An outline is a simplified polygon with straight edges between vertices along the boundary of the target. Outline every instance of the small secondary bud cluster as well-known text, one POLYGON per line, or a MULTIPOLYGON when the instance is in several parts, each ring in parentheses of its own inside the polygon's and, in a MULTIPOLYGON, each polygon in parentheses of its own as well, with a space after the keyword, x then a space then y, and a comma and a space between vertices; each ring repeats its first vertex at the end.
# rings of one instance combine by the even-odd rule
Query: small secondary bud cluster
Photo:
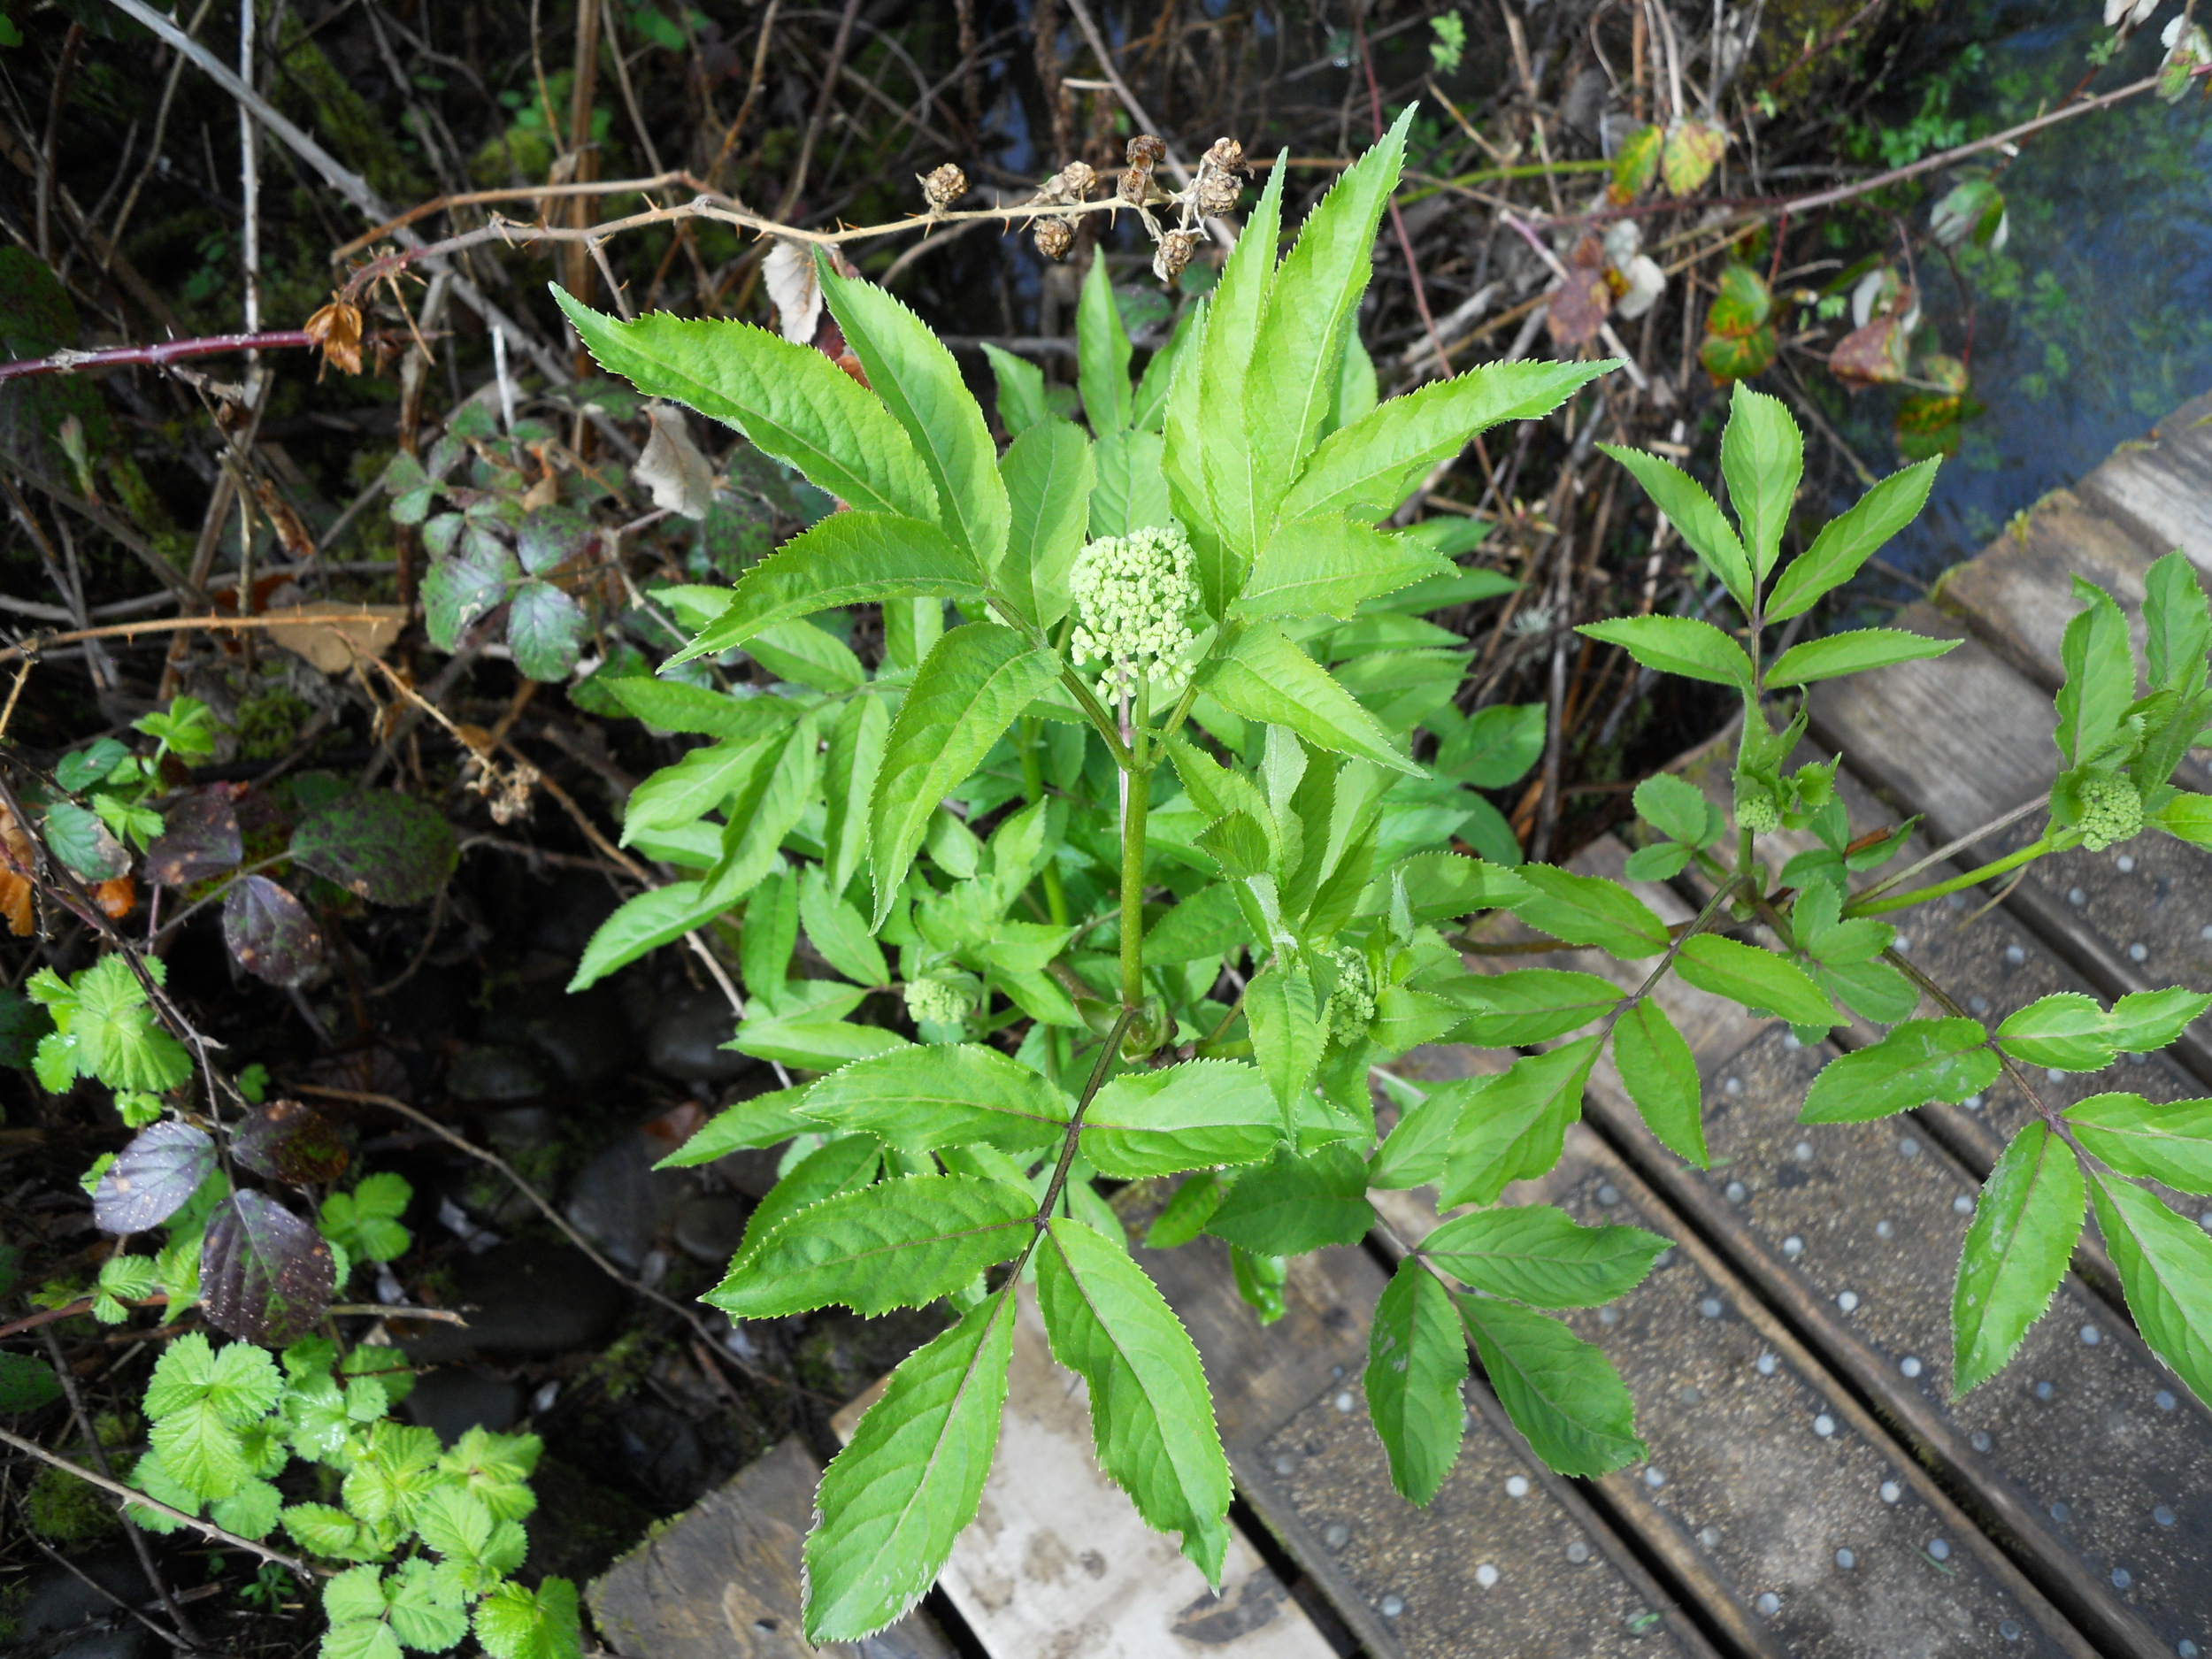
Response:
POLYGON ((1093 541, 1079 554, 1071 571, 1071 585, 1079 622, 1071 639, 1071 649, 1079 661, 1106 663, 1107 670, 1097 683, 1098 695, 1109 700, 1131 694, 1139 675, 1158 664, 1171 688, 1179 691, 1188 675, 1180 660, 1194 637, 1187 619, 1201 602, 1191 542, 1179 526, 1138 528, 1126 535, 1093 541))
POLYGON ((973 998, 966 987, 951 979, 926 977, 907 982, 903 989, 903 999, 909 1014, 917 1023, 932 1022, 944 1025, 955 1025, 965 1020, 973 1010, 973 998))
POLYGON ((1323 1022, 1332 1035, 1347 1045, 1356 1041, 1373 1018, 1377 1007, 1371 974, 1364 955, 1354 947, 1340 947, 1332 953, 1340 976, 1325 1008, 1323 1022))
POLYGON ((2085 847, 2093 852, 2131 839, 2141 831, 2144 819, 2141 797, 2130 779, 2117 776, 2093 779, 2082 786, 2079 825, 2085 847))
POLYGON ((1739 775, 1735 781, 1735 818, 1739 828, 1755 833, 1767 833, 1778 829, 1781 820, 1779 804, 1771 788, 1760 780, 1739 775))

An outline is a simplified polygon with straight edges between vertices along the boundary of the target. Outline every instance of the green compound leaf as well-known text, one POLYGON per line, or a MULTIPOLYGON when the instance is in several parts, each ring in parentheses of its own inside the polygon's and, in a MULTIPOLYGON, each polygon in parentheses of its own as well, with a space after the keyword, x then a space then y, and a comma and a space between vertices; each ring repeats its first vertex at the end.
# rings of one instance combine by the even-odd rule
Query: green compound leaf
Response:
POLYGON ((1014 720, 1056 677, 1053 653, 1032 649, 1020 634, 995 623, 967 623, 944 634, 923 663, 889 732, 870 807, 870 833, 876 897, 873 926, 880 928, 926 831, 930 817, 948 793, 968 777, 1014 720))
POLYGON ((1799 1121, 1809 1124, 1870 1121, 1939 1100, 1955 1103, 1989 1087, 2002 1068, 2000 1056, 1986 1045, 1987 1034, 1979 1021, 1964 1018, 1905 1020, 1876 1044, 1831 1061, 1811 1084, 1799 1121))
POLYGON ((1244 1175, 1230 1190, 1207 1224, 1206 1231, 1258 1256, 1291 1256, 1332 1245, 1356 1244, 1372 1224, 1373 1213, 1365 1198, 1365 1161, 1340 1141, 1302 1156, 1280 1148, 1269 1165, 1244 1175))
POLYGON ((1910 661, 1942 657, 1962 641, 1956 640, 1940 640, 1897 629, 1869 628, 1832 634, 1792 647, 1767 670, 1766 682, 1770 687, 1802 685, 1910 661))
POLYGON ((1226 1511, 1233 1494, 1230 1472, 1215 1425, 1211 1401, 1196 1348, 1157 1287, 1121 1247, 1079 1221, 1064 1217, 1052 1220, 1038 1256, 1038 1302, 1055 1357, 1084 1378, 1088 1388, 1095 1450, 1101 1468, 1129 1494, 1146 1523, 1158 1532, 1179 1533, 1183 1553, 1217 1586, 1227 1545, 1226 1511))
POLYGON ((917 518, 857 511, 834 513, 788 541, 743 574, 726 607, 669 665, 739 647, 778 623, 841 606, 898 598, 937 597, 979 603, 988 593, 984 566, 933 524, 917 518))
POLYGON ((995 1049, 979 1044, 907 1046, 847 1064, 813 1086, 799 1108, 799 1116, 843 1134, 864 1133, 905 1152, 922 1153, 949 1146, 986 1144, 1013 1154, 1058 1145, 1072 1105, 1064 1092, 1035 1071, 995 1049))
POLYGON ((1340 516, 1286 519, 1278 524, 1256 558, 1242 592, 1230 609, 1233 616, 1302 618, 1320 616, 1350 618, 1363 603, 1453 568, 1417 539, 1390 534, 1340 516))
POLYGON ((1662 1005, 1646 997, 1629 1008, 1616 1025, 1613 1035, 1613 1059, 1624 1087, 1646 1125, 1668 1149, 1701 1169, 1709 1166, 1709 1156, 1701 1121, 1701 1084, 1694 1056, 1662 1005))
POLYGON ((1418 1253, 1470 1287, 1541 1309, 1594 1307, 1625 1293, 1641 1282, 1670 1240, 1638 1228, 1620 1225, 1584 1226, 1551 1205, 1473 1210, 1446 1221, 1422 1241, 1418 1253))
POLYGON ((1324 439, 1281 503, 1285 521, 1333 514, 1371 523, 1393 512, 1438 463, 1457 454, 1476 434, 1505 421, 1539 419, 1612 366, 1609 362, 1521 362, 1488 364, 1382 403, 1324 439))
POLYGON ((1178 393, 1185 375, 1179 372, 1171 390, 1167 430, 1180 436, 1177 451, 1194 437, 1206 494, 1213 511, 1201 516, 1216 537, 1213 546, 1200 546, 1199 577, 1209 611, 1217 617, 1236 591, 1263 539, 1269 504, 1261 500, 1260 458, 1246 437, 1247 386, 1262 314, 1275 278, 1283 188, 1289 168, 1277 165, 1223 268, 1220 280, 1208 301, 1209 315, 1197 353, 1189 424, 1181 420, 1178 393))
POLYGON ((1307 968, 1279 961, 1251 979, 1246 989, 1245 1010, 1256 1061, 1287 1123, 1308 1091, 1326 1043, 1327 1032, 1320 1021, 1321 1006, 1307 968))
POLYGON ((1546 864, 1523 864, 1511 872, 1527 890, 1497 900, 1530 926, 1571 945, 1594 947, 1619 958, 1632 960, 1663 953, 1670 944, 1667 927, 1647 906, 1616 881, 1576 874, 1546 864))
POLYGON ((274 1407, 283 1386, 274 1361, 263 1349, 239 1342, 213 1349, 204 1334, 194 1331, 171 1343, 157 1363, 142 1402, 151 1426, 149 1437, 167 1476, 199 1499, 212 1500, 231 1495, 255 1472, 239 1432, 274 1407))
POLYGON ((1079 1140, 1080 1153, 1103 1176, 1130 1179, 1171 1174, 1195 1168, 1254 1164, 1269 1158, 1281 1133, 1283 1114, 1258 1068, 1244 1063, 1196 1060, 1157 1071, 1128 1072, 1109 1080, 1087 1109, 1079 1140))
POLYGON ((1647 616, 1618 618, 1578 626, 1578 633, 1624 649, 1638 663, 1655 671, 1736 687, 1748 694, 1754 685, 1751 660, 1737 642, 1714 624, 1687 617, 1647 616))
POLYGON ((987 342, 982 348, 993 369, 997 390, 996 405, 1002 423, 1010 439, 1017 439, 1037 423, 1050 418, 1041 367, 987 342))
POLYGON ((1396 749, 1387 733, 1360 703, 1271 621, 1244 626, 1227 654, 1215 658, 1204 673, 1204 687, 1231 712, 1247 720, 1286 727, 1317 748, 1373 761, 1389 769, 1419 777, 1424 772, 1396 749))
MULTIPOLYGON (((1367 1186, 1382 1190, 1403 1190, 1442 1181, 1445 1173, 1452 1137, 1461 1112, 1471 1094, 1490 1080, 1484 1077, 1468 1077, 1442 1083, 1403 1106, 1402 1117, 1370 1160, 1367 1186)), ((1392 1093, 1403 1102, 1410 1090, 1402 1082, 1392 1084, 1392 1093)))
POLYGON ((1596 446, 1628 470, 1711 573, 1720 579, 1747 618, 1754 609, 1755 585, 1748 558, 1736 534, 1704 488, 1679 468, 1655 456, 1617 445, 1601 444, 1596 446))
POLYGON ((1371 1417, 1388 1455, 1394 1486, 1410 1502, 1423 1507, 1432 1500, 1459 1455, 1467 1410, 1462 1390, 1469 1374, 1466 1334, 1449 1292, 1416 1258, 1402 1261, 1376 1307, 1363 1382, 1371 1417))
POLYGON ((1492 1386, 1513 1423, 1547 1466, 1563 1475, 1594 1479, 1644 1457, 1647 1450, 1635 1433, 1632 1400, 1603 1351, 1579 1340, 1560 1322, 1511 1302, 1471 1294, 1456 1297, 1457 1306, 1492 1386))
POLYGON ((2106 1018, 2105 1028, 2116 1050, 2123 1053, 2150 1053, 2176 1041, 2185 1027, 2212 1006, 2212 995, 2197 994, 2181 986, 2157 990, 2127 994, 2117 999, 2106 1018))
POLYGON ((2069 766, 2080 764, 2116 733, 2135 697, 2138 675, 2125 618, 2109 595, 2078 576, 2074 580, 2074 595, 2085 608, 2070 620, 2062 639, 2061 655, 2066 678, 2055 701, 2059 717, 2053 739, 2069 766))
POLYGON ((996 572, 999 588, 1010 596, 1017 611, 1042 627, 1051 628, 1066 615, 1070 603, 1070 572, 1073 558, 1083 544, 1095 476, 1092 442, 1071 422, 1049 417, 1017 435, 999 465, 1012 513, 1006 551, 996 572))
POLYGON ((1770 625, 1786 622, 1809 610, 1821 596, 1852 579, 1869 558, 1918 516, 1931 491, 1940 460, 1932 457, 1890 476, 1870 488, 1856 504, 1830 521, 1817 534, 1811 546, 1786 568, 1769 596, 1764 618, 1770 625))
POLYGON ((1036 1201, 1026 1188, 963 1176, 944 1174, 890 1180, 826 1200, 781 1225, 737 1262, 718 1286, 702 1297, 735 1318, 769 1318, 838 1303, 870 1317, 901 1307, 920 1307, 963 1287, 986 1269, 1019 1255, 1033 1237, 1036 1201))
POLYGON ((762 773, 780 752, 786 737, 780 731, 759 737, 721 741, 690 749, 680 760, 649 775, 632 790, 625 806, 622 845, 630 845, 641 833, 679 829, 725 807, 732 799, 751 793, 762 773))
POLYGON ((1376 228, 1399 174, 1414 108, 1409 104, 1391 128, 1348 169, 1306 218, 1294 247, 1275 274, 1251 342, 1241 437, 1252 453, 1255 523, 1267 523, 1313 449, 1333 403, 1348 335, 1371 273, 1376 228))
POLYGON ((2085 1216, 2084 1176, 2072 1151, 2041 1124, 2034 1122, 2016 1134, 1985 1184, 1963 1245, 1953 1296, 1955 1399, 2001 1370, 2030 1327, 2046 1311, 2063 1276, 2085 1216))
POLYGON ((934 521, 939 513, 935 488, 911 442, 881 401, 818 350, 787 342, 761 327, 730 321, 680 319, 659 312, 624 324, 590 310, 555 286, 554 296, 601 366, 630 380, 648 395, 669 397, 736 428, 766 453, 797 468, 810 481, 856 510, 934 521))
POLYGON ((1609 1012, 1624 995, 1616 987, 1596 975, 1567 970, 1532 969, 1472 978, 1451 984, 1448 994, 1456 1005, 1470 1011, 1455 1033, 1456 1041, 1490 1047, 1533 1045, 1576 1030, 1609 1012))
POLYGON ((890 716, 882 698, 872 695, 853 698, 840 713, 831 730, 824 762, 826 870, 830 892, 845 895, 867 850, 867 813, 890 726, 890 716))
POLYGON ((1763 582, 1774 566, 1802 475, 1803 439, 1785 404, 1778 398, 1753 391, 1739 380, 1732 387, 1731 409, 1721 444, 1721 466, 1756 579, 1763 582))
POLYGON ((1454 1130, 1439 1202, 1445 1209, 1466 1202, 1491 1203, 1511 1181, 1548 1171, 1560 1156, 1566 1129, 1579 1118, 1585 1085, 1603 1039, 1594 1033, 1541 1054, 1519 1058, 1503 1073, 1479 1080, 1471 1088, 1454 1130))
POLYGON ((817 258, 824 297, 875 393, 910 441, 933 487, 941 524, 984 569, 995 565, 1008 541, 1009 501, 997 468, 997 453, 979 406, 969 391, 950 351, 913 312, 885 289, 863 280, 843 278, 826 259, 817 258))
POLYGON ((2084 1071, 2101 1070, 2112 1064, 2119 1050, 2109 1032, 2108 1013, 2091 997, 2079 993, 2058 993, 2044 996, 2011 1014, 2001 1024, 1995 1034, 2000 1047, 2009 1056, 2024 1063, 2062 1071, 2084 1071))
POLYGON ((609 680, 606 689, 628 714, 664 731, 699 734, 719 739, 746 740, 763 737, 789 726, 800 712, 787 699, 760 695, 741 697, 676 680, 640 675, 609 680))
POLYGON ((577 1595, 572 1582, 563 1578, 548 1577, 534 1593, 515 1583, 503 1583, 477 1605, 473 1617, 475 1634, 492 1659, 579 1659, 582 1647, 577 1595))
POLYGON ((2195 1098, 2156 1105, 2138 1094, 2115 1092, 2089 1096, 2063 1110, 2080 1144, 2118 1173, 2155 1180, 2182 1192, 2212 1194, 2212 1098, 2195 1098))
POLYGON ((2129 1310, 2146 1341, 2200 1402, 2212 1402, 2212 1234, 2169 1209, 2155 1194, 2126 1181, 2092 1172, 2088 1186, 2099 1225, 2120 1277, 2129 1310))
POLYGON ((1753 1010, 1773 1014, 1797 1026, 1830 1026, 1847 1023, 1819 987, 1794 964, 1770 951, 1709 933, 1694 936, 1685 944, 1676 958, 1676 972, 1689 985, 1740 1003, 1753 1010))
POLYGON ((1101 436, 1132 426, 1133 403, 1129 368, 1133 348, 1120 319, 1105 260, 1094 253, 1079 293, 1077 315, 1078 356, 1078 383, 1087 422, 1101 436))
POLYGON ((871 1136, 853 1135, 833 1140, 817 1148, 786 1172, 749 1217, 735 1261, 741 1262, 794 1215, 844 1193, 864 1188, 874 1179, 881 1161, 880 1148, 871 1136))
POLYGON ((945 1563, 956 1538, 974 1517, 997 1443, 1011 1353, 1015 1310, 1010 1286, 972 1309, 958 1323, 900 1363, 882 1394, 861 1418, 852 1440, 825 1471, 818 1498, 818 1520, 805 1543, 805 1634, 811 1642, 858 1641, 900 1617, 928 1589, 945 1563))
POLYGON ((2145 659, 2151 687, 2185 691, 2201 685, 2207 673, 2207 653, 2212 647, 2212 609, 2189 557, 2177 549, 2156 560, 2145 574, 2143 612, 2147 633, 2145 659))

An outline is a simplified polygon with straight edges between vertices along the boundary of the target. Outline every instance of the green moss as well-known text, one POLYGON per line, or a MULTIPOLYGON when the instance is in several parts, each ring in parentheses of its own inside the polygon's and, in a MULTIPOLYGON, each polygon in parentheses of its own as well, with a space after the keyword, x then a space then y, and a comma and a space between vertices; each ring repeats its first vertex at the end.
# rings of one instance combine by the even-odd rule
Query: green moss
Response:
POLYGON ((288 691, 272 687, 257 692, 240 703, 236 718, 240 758, 249 760, 274 759, 288 752, 296 741, 298 732, 314 712, 307 703, 288 691))
POLYGON ((276 101, 280 109, 326 139, 340 156, 361 170, 372 186, 389 202, 412 202, 432 194, 431 187, 400 158, 396 135, 380 115, 357 92, 314 42, 296 40, 304 28, 294 13, 280 55, 286 71, 279 80, 276 101))
POLYGON ((25 1518, 33 1532, 50 1543, 69 1548, 80 1547, 120 1529, 117 1508, 100 1489, 59 1469, 42 1468, 26 1493, 23 1503, 25 1518))

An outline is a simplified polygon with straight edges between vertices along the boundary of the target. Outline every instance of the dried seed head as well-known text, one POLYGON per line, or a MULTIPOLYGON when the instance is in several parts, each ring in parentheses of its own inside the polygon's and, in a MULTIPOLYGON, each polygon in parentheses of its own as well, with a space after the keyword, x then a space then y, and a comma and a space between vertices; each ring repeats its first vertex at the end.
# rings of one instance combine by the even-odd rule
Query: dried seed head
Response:
POLYGON ((1233 210, 1241 193, 1245 160, 1240 143, 1233 138, 1224 137, 1212 145, 1201 159, 1194 184, 1194 198, 1202 213, 1217 215, 1233 210))
POLYGON ((1078 202, 1085 200, 1095 182, 1096 177, 1094 171, 1087 163, 1077 159, 1064 167, 1055 180, 1058 191, 1064 199, 1078 202))
POLYGON ((1200 242, 1199 233, 1190 230, 1174 229, 1164 232, 1159 242, 1153 264, 1154 274, 1164 283, 1172 283, 1188 265, 1200 242))
POLYGON ((1065 258, 1072 244, 1073 233, 1070 226, 1060 218, 1039 218, 1034 226, 1033 235, 1036 250, 1047 258, 1056 262, 1065 258))
POLYGON ((1118 174, 1117 195, 1119 200, 1133 206, 1141 206, 1150 196, 1154 179, 1149 169, 1133 166, 1118 174))
POLYGON ((963 170, 956 165, 948 163, 918 178, 932 211, 943 211, 952 207, 968 191, 968 181, 963 170))
POLYGON ((1128 140, 1125 157, 1129 166, 1148 172, 1165 157, 1164 142, 1151 134, 1138 134, 1128 140))

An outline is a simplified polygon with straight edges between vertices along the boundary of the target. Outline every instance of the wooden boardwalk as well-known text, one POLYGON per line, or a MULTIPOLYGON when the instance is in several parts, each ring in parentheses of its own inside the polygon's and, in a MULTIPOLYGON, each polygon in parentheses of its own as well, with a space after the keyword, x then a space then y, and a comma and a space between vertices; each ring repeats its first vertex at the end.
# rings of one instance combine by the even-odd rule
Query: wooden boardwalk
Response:
MULTIPOLYGON (((2212 1659, 2212 1421, 2135 1334, 2092 1225, 2066 1283, 2011 1366, 1961 1402, 1948 1401, 1950 1280, 1978 1185, 2026 1109, 2009 1089, 1873 1124, 1800 1129, 1804 1087, 1833 1051, 1673 980, 1663 995, 1702 1069, 1712 1167, 1697 1171, 1661 1148, 1602 1067, 1558 1168, 1505 1196, 1643 1226, 1675 1240, 1647 1282, 1614 1305, 1568 1317, 1612 1356, 1633 1394, 1650 1460, 1593 1483, 1559 1479, 1535 1462, 1479 1378, 1469 1384, 1466 1447, 1434 1503, 1417 1510, 1394 1494, 1359 1386, 1370 1319, 1392 1259, 1436 1223, 1431 1192, 1374 1194, 1385 1223, 1364 1248, 1328 1250, 1294 1265, 1283 1320, 1263 1331, 1233 1294, 1225 1249, 1212 1240, 1144 1259, 1194 1333, 1212 1381, 1242 1507, 1220 1598, 1096 1473, 1079 1383, 1052 1363, 1031 1311, 1020 1329, 1000 1465, 939 1586, 979 1648, 997 1659, 1218 1655, 1224 1659, 1444 1659, 1444 1655, 1745 1655, 1864 1659, 2024 1654, 2212 1659)), ((1926 850, 2042 794, 2055 772, 2050 702, 2075 572, 2100 582, 2135 617, 2150 561, 2177 545, 2212 577, 2212 396, 2038 505, 1899 625, 1967 641, 1949 656, 1816 688, 1808 756, 1842 753, 1855 826, 1924 814, 1926 850)), ((1901 918, 1911 956, 1991 1021, 2050 991, 2212 986, 2212 855, 2150 834, 2117 849, 2046 858, 1994 910, 1973 894, 1901 918)), ((590 1590, 602 1635, 622 1655, 933 1659, 957 1651, 924 1611, 858 1647, 810 1648, 798 1634, 799 1542, 810 1521, 814 1460, 790 1441, 618 1564, 590 1590)), ((2125 1072, 2123 1086, 2162 1100, 2212 1094, 2212 1019, 2125 1072)), ((1502 1062, 1467 1048, 1409 1055, 1405 1075, 1444 1079, 1502 1062)), ((1686 758, 1682 772, 1725 803, 1732 739, 1686 758)), ((1585 850, 1576 867, 1617 876, 1628 849, 1609 837, 1585 850)), ((1594 952, 1560 951, 1549 963, 1622 979, 1631 970, 1594 952)), ((2032 819, 1967 850, 1978 864, 2036 835, 2032 819)), ((1694 891, 1639 888, 1671 920, 1694 914, 1694 891)), ((2053 1074, 2061 1102, 2115 1085, 2108 1078, 2053 1074)), ((1135 1232, 1164 1195, 1137 1187, 1120 1202, 1135 1232)))

